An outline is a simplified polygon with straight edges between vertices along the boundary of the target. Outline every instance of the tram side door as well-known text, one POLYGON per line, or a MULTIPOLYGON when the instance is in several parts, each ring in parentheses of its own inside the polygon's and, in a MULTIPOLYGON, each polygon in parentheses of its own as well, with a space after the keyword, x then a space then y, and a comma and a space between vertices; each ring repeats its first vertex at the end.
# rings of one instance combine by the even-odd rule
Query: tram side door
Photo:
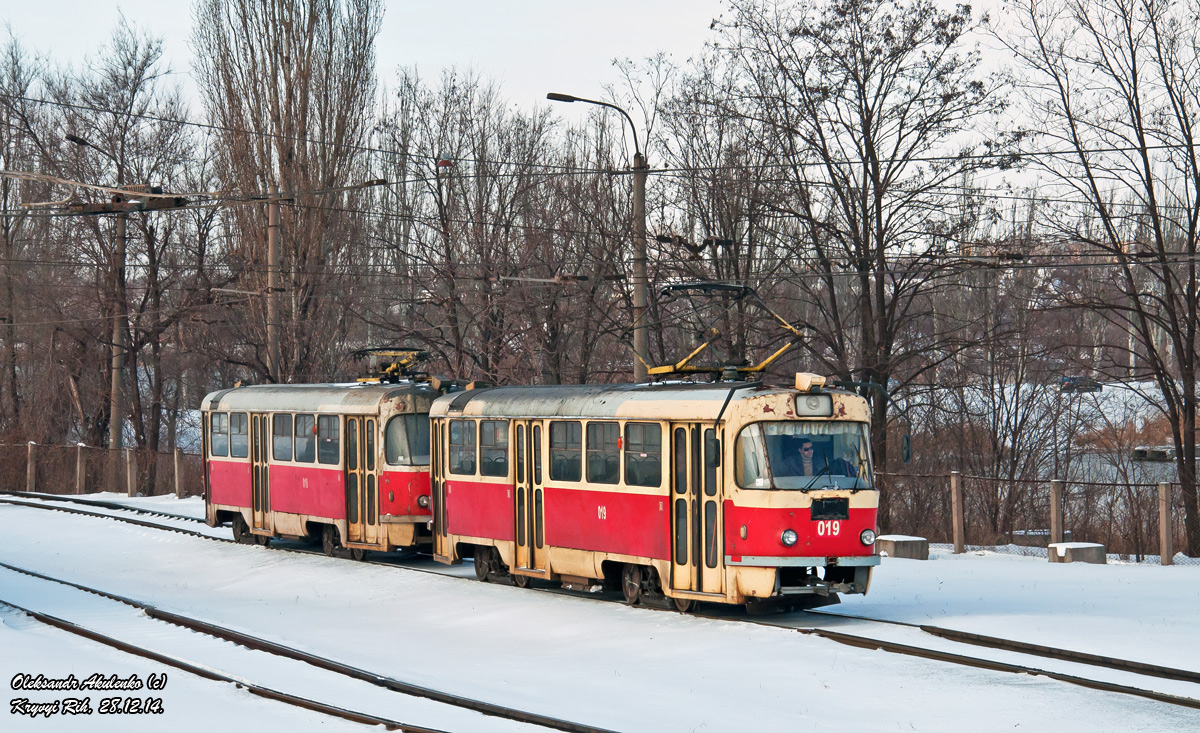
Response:
POLYGON ((359 417, 349 416, 346 420, 346 509, 347 541, 376 545, 379 541, 379 492, 376 463, 376 421, 370 417, 359 417))
POLYGON ((268 530, 270 503, 269 481, 270 419, 269 415, 253 413, 251 417, 251 480, 252 528, 258 530, 268 530))
POLYGON ((514 493, 516 553, 515 567, 524 569, 547 570, 544 536, 543 430, 541 421, 513 421, 510 437, 516 463, 514 475, 514 493))
POLYGON ((671 589, 711 593, 722 593, 721 556, 723 550, 720 539, 720 439, 715 429, 701 424, 676 424, 671 424, 672 575, 671 589))
POLYGON ((378 544, 378 497, 376 455, 376 421, 372 418, 346 417, 345 491, 349 542, 378 544))

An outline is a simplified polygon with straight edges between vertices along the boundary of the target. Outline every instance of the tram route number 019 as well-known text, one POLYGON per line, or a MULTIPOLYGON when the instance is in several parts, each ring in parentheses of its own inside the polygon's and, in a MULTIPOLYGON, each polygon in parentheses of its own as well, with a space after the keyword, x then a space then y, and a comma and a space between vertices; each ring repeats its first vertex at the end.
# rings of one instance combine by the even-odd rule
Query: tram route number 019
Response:
POLYGON ((817 522, 817 536, 838 536, 840 533, 840 521, 834 520, 823 520, 817 522))

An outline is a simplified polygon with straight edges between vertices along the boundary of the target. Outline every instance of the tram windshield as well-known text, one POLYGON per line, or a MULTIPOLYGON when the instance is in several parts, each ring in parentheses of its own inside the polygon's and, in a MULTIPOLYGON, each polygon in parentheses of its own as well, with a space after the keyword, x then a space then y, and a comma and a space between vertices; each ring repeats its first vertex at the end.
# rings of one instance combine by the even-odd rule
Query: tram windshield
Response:
POLYGON ((391 465, 430 465, 430 423, 428 413, 394 415, 387 423, 385 435, 385 450, 387 463, 391 465))
POLYGON ((737 439, 735 455, 735 470, 738 483, 744 488, 799 490, 839 488, 860 489, 871 488, 873 484, 868 427, 864 422, 771 421, 751 424, 741 431, 737 439))

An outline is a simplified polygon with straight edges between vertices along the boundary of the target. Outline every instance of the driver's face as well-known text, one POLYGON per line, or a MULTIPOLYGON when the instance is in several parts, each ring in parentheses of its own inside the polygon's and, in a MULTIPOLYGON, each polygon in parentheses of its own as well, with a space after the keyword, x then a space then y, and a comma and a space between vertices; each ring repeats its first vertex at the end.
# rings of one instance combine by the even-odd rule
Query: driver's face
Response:
POLYGON ((810 454, 813 452, 813 448, 812 444, 802 444, 799 449, 802 454, 810 454))

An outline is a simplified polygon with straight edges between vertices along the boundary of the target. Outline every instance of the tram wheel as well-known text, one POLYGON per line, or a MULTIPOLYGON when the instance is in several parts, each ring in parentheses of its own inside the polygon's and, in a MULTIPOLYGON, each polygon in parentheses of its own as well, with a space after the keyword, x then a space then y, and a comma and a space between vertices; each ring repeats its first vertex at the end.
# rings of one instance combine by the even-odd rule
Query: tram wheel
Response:
POLYGON ((253 535, 253 539, 254 543, 260 546, 268 546, 272 537, 264 535, 253 535))
POLYGON ((474 553, 475 574, 477 579, 483 582, 487 582, 489 576, 492 571, 492 556, 493 548, 489 547, 476 547, 474 553))
POLYGON ((676 597, 672 599, 675 609, 681 613, 688 613, 693 608, 695 603, 693 599, 689 599, 676 597))
POLYGON ((622 590, 626 603, 630 605, 634 605, 638 604, 641 598, 642 575, 642 570, 641 566, 632 564, 627 564, 623 566, 622 577, 622 590))
POLYGON ((333 525, 325 525, 322 534, 322 551, 328 556, 335 557, 337 552, 341 547, 341 543, 337 532, 337 528, 333 525))
POLYGON ((356 561, 364 561, 366 554, 366 550, 360 548, 348 549, 348 556, 352 559, 356 561))
POLYGON ((232 523, 232 532, 235 542, 242 544, 252 544, 256 541, 254 537, 250 532, 249 527, 242 515, 239 513, 234 515, 232 523))
POLYGON ((524 575, 512 574, 511 577, 513 585, 519 588, 527 588, 530 586, 532 578, 524 575))

